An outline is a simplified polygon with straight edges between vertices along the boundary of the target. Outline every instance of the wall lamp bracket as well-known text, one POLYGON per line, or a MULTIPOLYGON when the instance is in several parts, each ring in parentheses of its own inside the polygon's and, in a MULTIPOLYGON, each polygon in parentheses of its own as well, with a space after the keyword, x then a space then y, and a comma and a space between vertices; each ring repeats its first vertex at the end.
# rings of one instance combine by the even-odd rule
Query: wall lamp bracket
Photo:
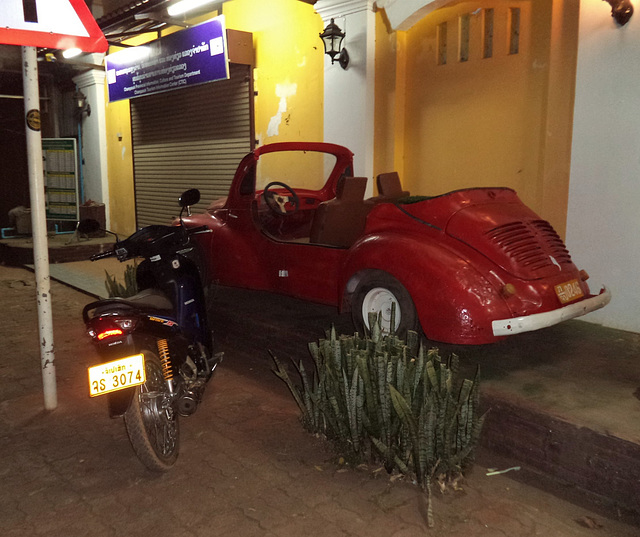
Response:
POLYGON ((346 49, 341 45, 344 39, 346 34, 336 25, 333 18, 332 18, 330 22, 319 36, 323 42, 325 54, 330 56, 332 65, 337 60, 342 68, 346 69, 349 63, 349 55, 346 49))
POLYGON ((630 0, 603 0, 611 4, 611 15, 615 20, 618 25, 623 26, 629 21, 634 12, 634 8, 630 0))

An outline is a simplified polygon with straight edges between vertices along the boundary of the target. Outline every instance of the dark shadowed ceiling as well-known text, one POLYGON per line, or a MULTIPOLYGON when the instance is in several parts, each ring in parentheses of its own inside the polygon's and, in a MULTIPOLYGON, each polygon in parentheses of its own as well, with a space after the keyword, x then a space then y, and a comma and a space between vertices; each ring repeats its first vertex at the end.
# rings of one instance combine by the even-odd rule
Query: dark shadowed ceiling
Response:
MULTIPOLYGON (((167 8, 178 0, 84 0, 93 11, 94 15, 104 13, 96 19, 109 43, 113 45, 140 34, 150 32, 157 32, 170 25, 186 26, 185 19, 168 17, 167 8)), ((202 8, 201 12, 193 11, 189 13, 190 18, 205 12, 220 9, 225 0, 217 0, 202 8)), ((313 5, 317 0, 298 0, 313 5)))

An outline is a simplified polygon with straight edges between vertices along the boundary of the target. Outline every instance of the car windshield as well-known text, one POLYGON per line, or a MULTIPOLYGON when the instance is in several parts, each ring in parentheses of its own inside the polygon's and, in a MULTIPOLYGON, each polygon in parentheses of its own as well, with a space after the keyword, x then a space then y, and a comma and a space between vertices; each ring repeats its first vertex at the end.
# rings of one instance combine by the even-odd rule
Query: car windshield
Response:
POLYGON ((256 177, 256 190, 263 190, 266 185, 274 181, 285 183, 294 189, 321 190, 335 166, 337 158, 333 154, 311 151, 276 151, 261 155, 258 161, 256 177))

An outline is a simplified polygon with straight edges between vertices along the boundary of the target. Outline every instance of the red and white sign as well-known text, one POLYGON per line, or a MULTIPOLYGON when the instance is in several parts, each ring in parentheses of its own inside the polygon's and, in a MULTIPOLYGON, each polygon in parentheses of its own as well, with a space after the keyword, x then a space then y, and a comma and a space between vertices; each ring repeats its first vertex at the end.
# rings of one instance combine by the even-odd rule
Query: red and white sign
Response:
POLYGON ((60 49, 78 48, 85 52, 106 52, 108 44, 84 0, 1 0, 2 6, 0 10, 0 43, 5 44, 60 49))

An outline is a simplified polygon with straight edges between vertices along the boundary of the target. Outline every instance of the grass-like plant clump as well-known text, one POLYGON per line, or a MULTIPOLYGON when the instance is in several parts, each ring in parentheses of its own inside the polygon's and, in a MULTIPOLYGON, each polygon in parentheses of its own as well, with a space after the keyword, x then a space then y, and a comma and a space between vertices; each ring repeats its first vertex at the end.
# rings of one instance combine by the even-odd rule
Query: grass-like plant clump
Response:
POLYGON ((388 472, 397 471, 415 478, 428 497, 429 527, 433 525, 431 502, 431 484, 436 479, 442 488, 458 480, 472 460, 484 419, 479 413, 479 372, 473 380, 466 379, 457 383, 458 357, 453 355, 444 362, 436 349, 425 350, 417 333, 410 331, 404 341, 393 335, 383 335, 378 322, 370 322, 373 329, 369 336, 338 336, 333 328, 317 343, 311 343, 309 347, 314 363, 314 371, 308 372, 301 361, 295 364, 301 383, 294 383, 283 364, 274 355, 275 372, 288 386, 302 413, 302 423, 310 432, 322 434, 332 441, 339 455, 354 464, 366 462, 383 464, 388 472))
POLYGON ((124 284, 117 281, 116 277, 111 275, 105 270, 106 279, 105 281, 105 285, 109 298, 115 297, 126 298, 135 295, 138 291, 136 279, 137 262, 132 265, 127 265, 124 274, 124 284))

